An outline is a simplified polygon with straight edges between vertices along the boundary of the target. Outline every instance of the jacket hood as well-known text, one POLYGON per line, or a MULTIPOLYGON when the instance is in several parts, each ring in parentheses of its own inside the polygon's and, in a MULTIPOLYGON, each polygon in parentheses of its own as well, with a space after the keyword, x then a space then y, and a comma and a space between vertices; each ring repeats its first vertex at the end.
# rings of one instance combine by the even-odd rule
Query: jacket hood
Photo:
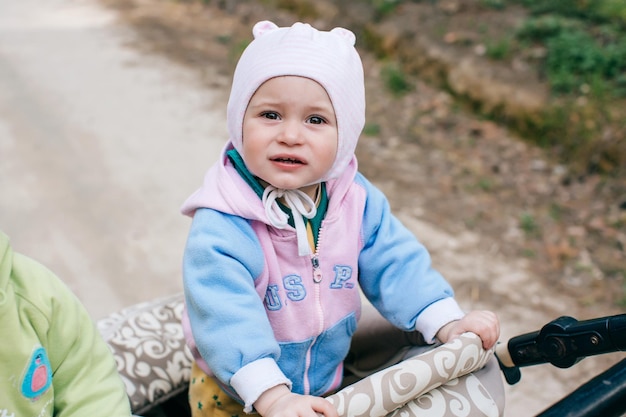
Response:
MULTIPOLYGON (((221 152, 219 161, 210 168, 205 174, 202 186, 193 193, 182 205, 181 212, 188 216, 192 216, 197 208, 208 208, 247 219, 262 222, 271 226, 271 224, 261 200, 254 191, 239 174, 231 163, 226 153, 233 148, 232 142, 228 142, 221 152)), ((357 161, 354 156, 346 170, 338 179, 326 181, 329 200, 328 215, 334 214, 333 205, 341 202, 357 172, 357 161)))

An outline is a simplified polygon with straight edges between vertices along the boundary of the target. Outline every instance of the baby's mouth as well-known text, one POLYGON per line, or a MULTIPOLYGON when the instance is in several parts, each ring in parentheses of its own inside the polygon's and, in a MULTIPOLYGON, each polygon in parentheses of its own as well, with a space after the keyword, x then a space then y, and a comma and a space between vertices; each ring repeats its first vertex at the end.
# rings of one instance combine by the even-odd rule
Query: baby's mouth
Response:
POLYGON ((304 163, 300 160, 292 158, 284 158, 281 157, 277 158, 273 158, 272 160, 276 162, 291 164, 302 164, 304 163))

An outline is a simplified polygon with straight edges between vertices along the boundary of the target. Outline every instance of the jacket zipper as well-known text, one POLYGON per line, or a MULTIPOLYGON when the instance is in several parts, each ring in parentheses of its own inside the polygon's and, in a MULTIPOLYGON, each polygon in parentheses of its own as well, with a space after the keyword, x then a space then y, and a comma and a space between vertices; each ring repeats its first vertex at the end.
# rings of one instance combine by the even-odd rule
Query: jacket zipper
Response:
MULTIPOLYGON (((320 284, 323 277, 319 262, 317 249, 311 257, 315 298, 315 303, 317 311, 317 315, 319 324, 318 332, 320 335, 324 328, 324 318, 323 311, 320 300, 320 284)), ((307 352, 305 369, 304 388, 305 393, 309 394, 311 389, 309 379, 309 373, 311 361, 311 349, 317 341, 317 336, 312 342, 310 347, 307 352)), ((318 241, 318 248, 319 246, 319 239, 318 241)))
POLYGON ((311 259, 313 270, 313 282, 317 284, 321 282, 322 278, 322 274, 321 269, 319 263, 319 259, 317 253, 316 253, 312 255, 311 259))

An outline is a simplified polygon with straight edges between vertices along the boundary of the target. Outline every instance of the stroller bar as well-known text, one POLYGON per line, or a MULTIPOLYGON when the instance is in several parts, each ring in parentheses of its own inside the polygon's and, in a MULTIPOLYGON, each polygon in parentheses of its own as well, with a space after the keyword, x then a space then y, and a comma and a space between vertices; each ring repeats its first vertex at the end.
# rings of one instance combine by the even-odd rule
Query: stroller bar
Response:
POLYGON ((624 404, 626 404, 626 358, 596 377, 595 377, 561 400, 537 416, 538 417, 618 417, 623 415, 624 409, 624 404))

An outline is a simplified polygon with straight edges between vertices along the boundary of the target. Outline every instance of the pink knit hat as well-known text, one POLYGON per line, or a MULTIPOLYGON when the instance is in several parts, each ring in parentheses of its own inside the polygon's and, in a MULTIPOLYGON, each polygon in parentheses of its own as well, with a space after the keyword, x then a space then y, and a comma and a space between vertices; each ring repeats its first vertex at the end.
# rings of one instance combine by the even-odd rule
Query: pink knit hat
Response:
POLYGON ((338 152, 333 165, 322 181, 339 177, 352 159, 365 119, 365 100, 363 66, 359 55, 354 47, 356 38, 352 32, 343 28, 335 28, 330 31, 319 31, 307 24, 297 23, 290 27, 279 27, 270 21, 260 21, 253 28, 254 39, 242 54, 235 71, 227 111, 227 120, 230 139, 236 150, 242 153, 242 140, 243 118, 250 99, 259 87, 266 81, 274 77, 290 75, 310 78, 324 87, 333 105, 338 125, 338 152))

